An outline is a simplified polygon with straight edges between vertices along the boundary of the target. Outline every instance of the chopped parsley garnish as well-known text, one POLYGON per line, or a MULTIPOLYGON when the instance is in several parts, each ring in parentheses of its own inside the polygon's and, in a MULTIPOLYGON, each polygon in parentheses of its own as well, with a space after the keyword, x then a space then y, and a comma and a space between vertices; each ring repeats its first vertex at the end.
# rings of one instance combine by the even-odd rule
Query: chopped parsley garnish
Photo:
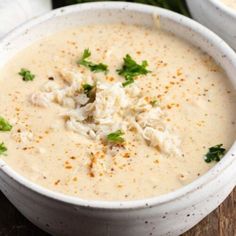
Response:
POLYGON ((4 143, 1 143, 0 146, 0 155, 5 155, 5 153, 7 150, 6 145, 5 147, 4 143))
POLYGON ((84 92, 87 96, 89 99, 89 103, 91 103, 95 101, 96 97, 96 85, 84 84, 83 83, 82 87, 84 91, 84 92))
POLYGON ((96 64, 92 64, 92 62, 89 66, 90 70, 93 72, 103 72, 107 73, 108 71, 108 66, 102 63, 96 64))
POLYGON ((103 72, 107 73, 108 71, 108 66, 102 63, 96 64, 95 64, 92 62, 87 60, 91 55, 91 51, 90 53, 89 49, 85 49, 82 56, 80 60, 78 60, 77 64, 82 65, 88 68, 93 72, 103 72))
POLYGON ((6 120, 2 117, 0 115, 0 131, 10 131, 12 129, 12 125, 6 120))
POLYGON ((151 101, 150 104, 154 107, 158 105, 158 103, 157 99, 155 99, 151 101))
POLYGON ((146 67, 148 66, 148 62, 146 60, 141 62, 143 63, 140 65, 135 62, 128 53, 123 59, 124 63, 122 67, 122 68, 117 70, 118 74, 124 77, 126 81, 123 84, 124 87, 134 82, 134 78, 140 75, 145 75, 150 72, 146 67))
POLYGON ((84 90, 85 94, 87 94, 88 95, 94 87, 93 85, 87 84, 83 84, 82 86, 84 90))
POLYGON ((224 154, 226 150, 227 149, 223 148, 223 144, 220 144, 209 148, 208 152, 205 156, 205 162, 209 163, 213 161, 219 162, 221 158, 224 154))
POLYGON ((107 136, 107 140, 110 142, 117 143, 123 143, 125 141, 123 137, 121 136, 125 134, 120 130, 117 130, 116 132, 108 134, 107 136))
POLYGON ((35 77, 35 75, 33 74, 28 70, 24 68, 22 68, 20 72, 18 73, 21 77, 22 76, 23 81, 33 81, 35 77))
POLYGON ((83 53, 82 57, 78 62, 78 64, 83 65, 87 67, 89 67, 90 63, 90 61, 89 63, 86 59, 90 57, 91 55, 91 51, 90 53, 89 49, 85 49, 83 53))

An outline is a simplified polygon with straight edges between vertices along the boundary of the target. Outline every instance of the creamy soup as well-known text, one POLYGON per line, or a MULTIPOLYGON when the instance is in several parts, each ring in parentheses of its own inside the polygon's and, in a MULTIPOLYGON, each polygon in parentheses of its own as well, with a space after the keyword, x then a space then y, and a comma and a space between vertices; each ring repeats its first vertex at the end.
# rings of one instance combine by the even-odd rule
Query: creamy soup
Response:
POLYGON ((235 10, 236 10, 236 0, 220 0, 220 1, 229 7, 235 10))
POLYGON ((125 25, 96 25, 67 30, 44 39, 18 53, 0 72, 0 112, 2 127, 0 134, 1 158, 15 170, 28 179, 46 188, 66 194, 86 199, 113 200, 132 200, 161 195, 175 190, 191 182, 208 171, 223 155, 225 149, 229 149, 235 139, 235 94, 224 72, 206 53, 171 34, 159 30, 125 25))

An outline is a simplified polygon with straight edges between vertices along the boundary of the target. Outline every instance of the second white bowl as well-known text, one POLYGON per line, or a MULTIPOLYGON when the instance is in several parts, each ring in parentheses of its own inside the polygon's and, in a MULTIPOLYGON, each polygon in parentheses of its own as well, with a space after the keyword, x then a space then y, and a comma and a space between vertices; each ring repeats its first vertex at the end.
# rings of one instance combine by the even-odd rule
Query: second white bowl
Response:
POLYGON ((223 4, 221 1, 217 0, 186 0, 190 11, 193 18, 210 29, 212 30, 224 39, 230 46, 236 50, 236 10, 232 9, 229 7, 223 4))

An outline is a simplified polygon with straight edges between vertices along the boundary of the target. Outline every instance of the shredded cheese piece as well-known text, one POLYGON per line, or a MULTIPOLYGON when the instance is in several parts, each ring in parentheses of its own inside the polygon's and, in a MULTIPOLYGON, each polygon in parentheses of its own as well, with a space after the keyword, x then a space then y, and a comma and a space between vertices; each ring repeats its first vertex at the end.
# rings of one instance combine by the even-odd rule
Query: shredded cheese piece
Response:
POLYGON ((41 91, 35 93, 30 96, 30 101, 34 106, 49 107, 50 103, 55 103, 65 108, 65 112, 61 115, 65 120, 65 124, 66 128, 86 137, 91 139, 104 140, 108 134, 121 129, 124 133, 134 127, 148 145, 159 149, 163 154, 172 155, 180 155, 180 139, 173 133, 172 129, 165 124, 165 115, 162 109, 157 106, 152 106, 142 93, 138 86, 134 85, 131 87, 123 87, 121 82, 106 82, 87 77, 76 71, 72 71, 64 68, 61 72, 64 85, 60 85, 54 81, 50 81, 42 87, 41 91), (87 83, 95 85, 94 98, 92 99, 84 92, 83 85, 87 83))

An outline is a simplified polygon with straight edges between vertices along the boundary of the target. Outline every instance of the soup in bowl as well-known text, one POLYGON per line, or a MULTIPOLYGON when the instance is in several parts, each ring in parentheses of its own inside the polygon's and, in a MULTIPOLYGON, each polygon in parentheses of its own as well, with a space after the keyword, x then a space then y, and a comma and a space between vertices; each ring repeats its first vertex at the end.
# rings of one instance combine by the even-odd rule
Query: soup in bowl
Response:
POLYGON ((235 186, 235 177, 232 169, 235 164, 234 154, 235 126, 235 82, 232 75, 235 71, 235 56, 232 50, 220 39, 208 30, 187 18, 161 9, 137 4, 117 3, 97 3, 69 7, 54 11, 25 25, 6 37, 0 46, 2 63, 0 73, 0 117, 1 189, 26 217, 47 232, 58 235, 72 235, 76 234, 93 235, 132 235, 161 235, 168 234, 177 235, 187 230, 218 205, 235 186), (177 214, 187 218, 184 222, 177 214), (168 226, 170 221, 174 222, 172 227, 168 226), (209 192, 209 185, 214 186, 209 192))

